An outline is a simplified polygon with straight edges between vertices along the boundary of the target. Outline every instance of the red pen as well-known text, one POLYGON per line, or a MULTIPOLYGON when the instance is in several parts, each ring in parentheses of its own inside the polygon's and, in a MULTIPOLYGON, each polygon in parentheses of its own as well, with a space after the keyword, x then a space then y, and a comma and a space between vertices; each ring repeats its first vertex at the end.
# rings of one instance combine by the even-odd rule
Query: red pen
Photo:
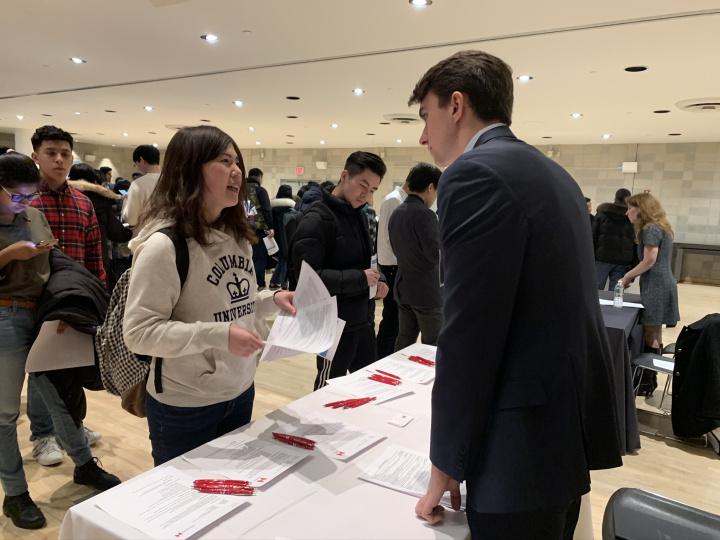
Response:
POLYGON ((233 495, 255 495, 255 488, 249 487, 223 487, 225 488, 217 487, 195 487, 196 490, 202 493, 220 494, 233 495))
POLYGON ((390 385, 396 386, 401 384, 401 381, 399 380, 376 374, 374 374, 367 378, 374 381, 379 382, 390 385))
POLYGON ((193 482, 195 487, 216 487, 221 486, 244 487, 251 485, 249 481, 242 480, 220 479, 215 480, 213 479, 198 479, 193 482))
POLYGON ((419 363, 428 366, 434 366, 435 362, 424 358, 419 356, 409 356, 408 359, 417 363, 419 363))
POLYGON ((286 444, 293 446, 310 450, 314 450, 315 445, 315 441, 312 440, 285 434, 274 432, 272 434, 275 439, 286 444))
POLYGON ((334 408, 334 409, 343 407, 348 401, 353 401, 351 400, 342 400, 344 401, 340 401, 328 403, 323 406, 326 407, 330 407, 334 408))
POLYGON ((385 375, 398 380, 402 380, 401 379, 399 376, 377 369, 376 370, 377 372, 381 374, 385 375))
POLYGON ((345 408, 355 408, 366 404, 377 399, 374 397, 369 397, 361 399, 355 401, 357 402, 345 408))

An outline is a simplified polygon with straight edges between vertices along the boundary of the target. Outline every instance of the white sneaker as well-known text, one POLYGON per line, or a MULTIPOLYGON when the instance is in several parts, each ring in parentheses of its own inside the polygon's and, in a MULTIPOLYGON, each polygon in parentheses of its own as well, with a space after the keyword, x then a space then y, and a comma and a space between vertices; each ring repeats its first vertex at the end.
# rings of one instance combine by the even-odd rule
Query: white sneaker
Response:
POLYGON ((32 456, 43 466, 49 466, 58 464, 63 461, 63 455, 61 450, 54 437, 50 436, 34 440, 32 456))
POLYGON ((84 426, 84 430, 89 446, 94 446, 102 438, 102 434, 92 430, 84 426))

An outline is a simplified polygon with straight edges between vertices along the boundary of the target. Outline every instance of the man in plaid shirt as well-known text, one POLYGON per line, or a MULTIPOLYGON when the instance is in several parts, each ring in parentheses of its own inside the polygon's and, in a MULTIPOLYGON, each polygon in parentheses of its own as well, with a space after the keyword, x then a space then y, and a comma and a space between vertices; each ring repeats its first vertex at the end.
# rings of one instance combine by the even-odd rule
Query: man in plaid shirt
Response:
MULTIPOLYGON (((106 276, 102 261, 100 230, 92 203, 85 195, 67 184, 66 178, 73 163, 73 137, 67 132, 54 126, 41 126, 30 139, 34 150, 32 157, 39 166, 41 181, 39 189, 43 195, 30 204, 44 213, 54 235, 59 241, 57 247, 67 255, 81 263, 105 284, 106 276)), ((33 385, 29 384, 27 413, 31 423, 31 439, 34 445, 33 455, 43 466, 60 463, 63 457, 54 437, 54 429, 50 415, 33 385)), ((89 444, 95 444, 102 436, 86 427, 85 432, 89 444)))
POLYGON ((102 262, 101 239, 99 227, 92 204, 87 197, 67 184, 66 178, 73 163, 73 140, 70 134, 54 126, 44 126, 37 129, 31 139, 34 151, 32 157, 39 165, 41 180, 40 189, 42 196, 31 204, 45 214, 55 238, 59 239, 58 247, 67 255, 81 263, 104 283, 106 278, 102 262))

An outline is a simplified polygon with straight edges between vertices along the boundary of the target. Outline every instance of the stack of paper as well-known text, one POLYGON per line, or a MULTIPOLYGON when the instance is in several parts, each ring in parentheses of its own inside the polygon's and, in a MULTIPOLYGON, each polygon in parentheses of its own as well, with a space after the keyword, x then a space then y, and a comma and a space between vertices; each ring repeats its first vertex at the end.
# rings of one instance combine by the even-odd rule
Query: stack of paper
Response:
POLYGON ((427 366, 409 361, 400 360, 396 360, 391 357, 387 357, 373 364, 365 370, 374 372, 380 370, 390 373, 399 377, 403 381, 407 381, 421 384, 425 384, 433 381, 435 377, 435 372, 434 367, 427 366))
POLYGON ((359 398, 366 397, 375 397, 376 399, 370 403, 377 404, 402 396, 414 393, 407 385, 395 386, 372 380, 368 378, 368 371, 362 370, 347 376, 330 379, 326 382, 335 390, 338 390, 359 398))

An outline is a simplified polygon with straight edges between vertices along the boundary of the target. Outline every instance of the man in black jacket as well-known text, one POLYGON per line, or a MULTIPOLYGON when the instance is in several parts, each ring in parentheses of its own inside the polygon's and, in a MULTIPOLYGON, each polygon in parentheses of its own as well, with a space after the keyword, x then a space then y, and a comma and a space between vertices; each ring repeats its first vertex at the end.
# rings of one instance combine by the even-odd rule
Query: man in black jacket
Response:
POLYGON ((443 322, 443 317, 439 267, 440 249, 439 227, 437 215, 430 208, 437 198, 437 188, 441 173, 438 168, 427 163, 420 163, 411 169, 407 179, 409 193, 404 202, 391 214, 388 227, 391 246, 398 263, 394 287, 394 296, 398 306, 399 329, 395 344, 395 352, 415 343, 420 333, 424 344, 435 345, 443 322))
POLYGON ((598 208, 592 226, 596 265, 598 289, 603 290, 609 277, 608 290, 613 290, 618 281, 636 264, 637 259, 635 239, 633 225, 626 216, 627 205, 624 200, 632 194, 629 190, 622 188, 616 192, 614 203, 602 203, 598 208))
POLYGON ((248 191, 248 196, 256 213, 253 218, 253 225, 259 241, 253 245, 253 263, 255 270, 258 288, 263 290, 266 286, 265 273, 267 263, 268 253, 263 238, 273 238, 274 234, 271 206, 269 196, 265 188, 261 186, 263 176, 263 172, 258 168, 252 168, 248 173, 247 187, 248 191))
POLYGON ((337 186, 322 191, 323 200, 314 204, 301 220, 291 242, 292 270, 298 280, 302 261, 306 261, 316 271, 331 294, 337 297, 338 315, 346 324, 333 360, 317 357, 318 372, 314 386, 316 390, 326 385, 327 379, 346 375, 348 370, 353 372, 365 367, 377 359, 377 353, 374 329, 375 299, 383 299, 389 290, 378 271, 371 268, 372 249, 366 218, 362 208, 376 190, 387 169, 381 158, 375 154, 359 151, 349 155, 337 186), (370 287, 378 286, 375 297, 370 299, 370 287))

